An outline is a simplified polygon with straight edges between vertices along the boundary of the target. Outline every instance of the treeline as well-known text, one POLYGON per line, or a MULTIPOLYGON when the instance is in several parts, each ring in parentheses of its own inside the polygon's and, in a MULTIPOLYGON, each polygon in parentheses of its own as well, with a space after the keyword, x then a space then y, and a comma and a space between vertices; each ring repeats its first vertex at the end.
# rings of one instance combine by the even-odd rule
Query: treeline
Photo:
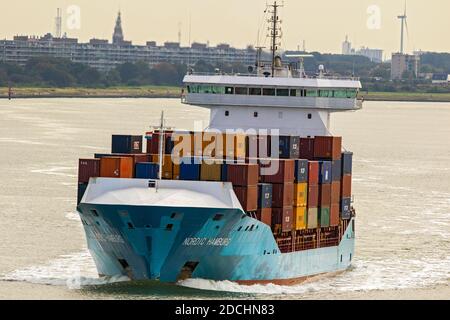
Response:
MULTIPOLYGON (((138 86, 155 85, 164 85, 177 86, 182 84, 182 81, 187 72, 187 65, 163 63, 152 66, 144 62, 130 63, 121 64, 107 72, 101 72, 91 67, 65 59, 44 57, 30 59, 24 66, 5 63, 0 63, 0 87, 4 87, 9 85, 16 86, 84 87, 138 86)), ((193 67, 196 72, 214 72, 217 67, 226 72, 244 72, 248 68, 240 64, 223 64, 215 66, 200 61, 193 67)))

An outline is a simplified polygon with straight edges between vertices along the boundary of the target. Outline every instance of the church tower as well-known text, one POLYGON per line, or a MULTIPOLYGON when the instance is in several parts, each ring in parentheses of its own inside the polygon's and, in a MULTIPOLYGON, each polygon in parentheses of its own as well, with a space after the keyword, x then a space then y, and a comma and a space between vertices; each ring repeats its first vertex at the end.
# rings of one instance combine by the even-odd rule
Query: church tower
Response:
POLYGON ((121 12, 119 11, 114 30, 113 39, 113 44, 119 45, 123 43, 124 42, 124 38, 123 34, 121 18, 121 12))

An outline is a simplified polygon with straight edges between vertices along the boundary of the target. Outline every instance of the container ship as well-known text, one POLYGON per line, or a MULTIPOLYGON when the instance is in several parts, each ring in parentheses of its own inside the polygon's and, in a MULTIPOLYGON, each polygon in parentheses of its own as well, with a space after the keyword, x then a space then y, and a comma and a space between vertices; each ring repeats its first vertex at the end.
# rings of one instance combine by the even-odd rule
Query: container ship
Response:
POLYGON ((170 130, 164 126, 163 115, 159 127, 143 135, 113 135, 111 154, 96 154, 93 159, 79 159, 78 196, 77 207, 86 235, 88 246, 100 276, 126 275, 133 280, 156 280, 173 283, 187 279, 227 280, 246 285, 271 283, 286 285, 296 284, 314 276, 345 271, 353 263, 355 239, 355 211, 352 205, 352 153, 344 149, 342 138, 330 134, 331 113, 360 110, 363 102, 357 98, 361 85, 358 79, 329 77, 321 65, 314 75, 305 74, 301 55, 297 62, 285 64, 277 53, 277 3, 272 6, 272 61, 265 62, 258 56, 255 67, 250 67, 247 74, 225 74, 219 71, 212 74, 197 74, 191 69, 185 77, 181 103, 210 109, 210 124, 202 131, 170 130))

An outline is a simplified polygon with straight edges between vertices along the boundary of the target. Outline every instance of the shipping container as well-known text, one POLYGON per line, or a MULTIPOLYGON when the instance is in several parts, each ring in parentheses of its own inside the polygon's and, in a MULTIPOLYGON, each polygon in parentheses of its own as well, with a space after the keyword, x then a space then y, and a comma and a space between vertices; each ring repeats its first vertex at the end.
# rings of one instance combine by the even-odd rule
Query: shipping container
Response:
POLYGON ((318 226, 318 208, 308 208, 307 227, 309 229, 316 229, 318 226))
POLYGON ((306 183, 295 183, 294 186, 294 206, 301 207, 307 206, 308 196, 308 184, 306 183))
POLYGON ((294 182, 295 166, 294 160, 286 159, 270 159, 272 160, 264 159, 260 159, 260 173, 262 182, 267 183, 277 183, 294 182))
POLYGON ((224 140, 224 153, 226 158, 229 159, 245 159, 247 153, 246 146, 246 134, 236 133, 234 134, 226 134, 224 140))
MULTIPOLYGON (((258 147, 259 149, 259 142, 258 135, 247 135, 246 138, 246 158, 258 158, 259 156, 258 147)), ((267 155, 264 156, 267 157, 267 155)))
POLYGON ((222 179, 222 164, 217 162, 215 162, 211 163, 211 162, 207 160, 202 162, 201 167, 201 180, 204 181, 221 181, 222 179))
POLYGON ((224 141, 223 134, 219 133, 211 132, 204 132, 203 134, 202 149, 202 155, 207 158, 211 158, 222 159, 224 158, 224 141))
POLYGON ((319 174, 320 166, 318 161, 309 161, 308 164, 308 183, 311 185, 318 185, 319 183, 319 174))
MULTIPOLYGON (((163 156, 163 160, 162 171, 163 179, 172 179, 173 177, 173 163, 172 156, 169 154, 167 154, 163 156)), ((152 155, 152 162, 154 163, 158 163, 159 165, 159 156, 157 153, 156 155, 152 155)))
POLYGON ((352 174, 352 170, 353 154, 352 152, 346 152, 342 153, 342 173, 343 175, 352 174))
POLYGON ((158 179, 159 173, 159 164, 155 163, 145 162, 141 162, 143 163, 137 163, 135 167, 135 177, 138 179, 158 179))
POLYGON ((332 204, 330 208, 330 226, 334 227, 339 226, 340 222, 340 205, 338 204, 332 204))
POLYGON ((319 185, 319 206, 326 207, 330 207, 331 203, 331 184, 321 184, 323 185, 319 185))
POLYGON ((172 179, 175 180, 180 180, 180 162, 178 161, 174 163, 173 164, 173 168, 172 179))
POLYGON ((294 202, 294 184, 292 183, 285 183, 283 184, 273 184, 272 187, 272 207, 275 208, 281 208, 291 206, 293 206, 294 202))
POLYGON ((174 147, 173 148, 172 152, 175 156, 180 157, 190 157, 194 156, 194 133, 189 131, 177 131, 172 134, 172 139, 174 147))
POLYGON ((342 175, 342 161, 340 160, 333 160, 331 163, 332 168, 331 171, 332 177, 332 181, 341 181, 342 175))
POLYGON ((313 160, 314 158, 314 138, 310 137, 306 138, 300 138, 299 143, 300 143, 299 158, 304 159, 313 160))
POLYGON ((328 184, 332 182, 332 169, 331 162, 329 161, 319 161, 319 183, 322 184, 328 184))
POLYGON ((342 179, 341 190, 341 197, 344 198, 350 198, 352 195, 352 175, 345 174, 342 179))
POLYGON ((88 183, 90 178, 93 177, 99 177, 100 175, 100 160, 98 159, 79 159, 78 178, 78 183, 88 183))
POLYGON ((294 182, 298 183, 307 182, 308 182, 308 171, 309 165, 308 160, 300 159, 299 160, 295 160, 295 165, 294 182))
POLYGON ((272 211, 272 226, 275 227, 275 225, 281 225, 281 231, 284 232, 288 232, 292 231, 293 225, 293 208, 294 207, 290 206, 289 207, 279 208, 273 208, 272 211))
POLYGON ((142 135, 138 136, 128 135, 112 135, 112 153, 123 154, 135 154, 142 153, 142 149, 143 137, 142 135))
POLYGON ((330 207, 320 207, 318 211, 319 213, 319 217, 320 227, 329 227, 330 225, 330 207))
POLYGON ((87 189, 88 185, 88 183, 78 183, 77 194, 77 205, 79 205, 80 204, 83 197, 87 189))
MULTIPOLYGON (((151 146, 147 145, 147 153, 155 154, 159 154, 160 152, 160 140, 161 132, 157 131, 156 131, 152 133, 151 140, 151 146)), ((171 154, 174 145, 171 137, 173 133, 173 131, 165 131, 164 133, 164 137, 162 145, 162 152, 165 154, 171 154)))
POLYGON ((338 181, 333 181, 331 184, 331 204, 339 204, 341 199, 341 183, 338 181))
POLYGON ((100 177, 119 178, 133 178, 134 164, 132 158, 128 157, 105 157, 101 158, 100 169, 100 177))
POLYGON ((341 158, 342 146, 342 137, 324 136, 316 136, 314 140, 314 159, 322 159, 337 160, 341 158))
POLYGON ((294 229, 297 231, 303 230, 307 229, 307 221, 308 215, 307 208, 305 207, 294 207, 293 216, 294 214, 294 229))
POLYGON ((237 197, 240 202, 242 206, 244 211, 257 211, 258 207, 258 187, 256 186, 248 186, 244 187, 238 186, 234 186, 233 188, 237 197))
POLYGON ((351 198, 343 198, 341 202, 341 218, 344 220, 349 220, 351 217, 351 198))
POLYGON ((258 220, 267 225, 270 226, 272 225, 272 209, 270 208, 259 208, 256 213, 258 220))
POLYGON ((308 185, 308 207, 311 208, 315 208, 319 206, 319 186, 317 185, 308 185))
POLYGON ((236 186, 242 186, 257 185, 259 178, 259 166, 256 164, 227 164, 227 181, 232 183, 236 186))
POLYGON ((258 184, 258 207, 259 209, 270 208, 272 207, 272 198, 273 188, 272 184, 268 184, 260 183, 262 184, 258 184))
POLYGON ((196 181, 200 180, 200 176, 201 160, 192 157, 190 158, 183 158, 180 165, 180 180, 185 180, 196 181))
POLYGON ((284 159, 298 159, 299 157, 299 140, 300 140, 298 136, 279 136, 279 152, 278 154, 279 158, 284 159))

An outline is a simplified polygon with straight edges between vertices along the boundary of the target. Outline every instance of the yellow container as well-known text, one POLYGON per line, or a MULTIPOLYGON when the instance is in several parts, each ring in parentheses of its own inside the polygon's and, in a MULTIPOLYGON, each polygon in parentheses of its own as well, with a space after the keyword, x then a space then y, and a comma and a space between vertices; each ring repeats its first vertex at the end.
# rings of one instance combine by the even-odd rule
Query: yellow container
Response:
MULTIPOLYGON (((163 160, 162 173, 163 179, 173 179, 173 174, 174 170, 173 169, 173 165, 172 156, 170 155, 164 155, 163 160)), ((160 164, 159 163, 159 155, 152 155, 152 162, 160 164)))
POLYGON ((235 133, 233 134, 223 134, 223 140, 224 154, 226 158, 231 159, 244 159, 246 156, 246 134, 235 133))
POLYGON ((297 230, 298 231, 307 229, 307 212, 308 212, 306 207, 294 207, 294 224, 295 230, 297 230))
POLYGON ((299 184, 294 184, 294 206, 299 207, 306 207, 307 205, 308 191, 308 184, 306 183, 297 183, 299 184))
POLYGON ((220 163, 216 163, 202 162, 201 169, 201 180, 204 181, 221 181, 221 172, 222 166, 220 163))

